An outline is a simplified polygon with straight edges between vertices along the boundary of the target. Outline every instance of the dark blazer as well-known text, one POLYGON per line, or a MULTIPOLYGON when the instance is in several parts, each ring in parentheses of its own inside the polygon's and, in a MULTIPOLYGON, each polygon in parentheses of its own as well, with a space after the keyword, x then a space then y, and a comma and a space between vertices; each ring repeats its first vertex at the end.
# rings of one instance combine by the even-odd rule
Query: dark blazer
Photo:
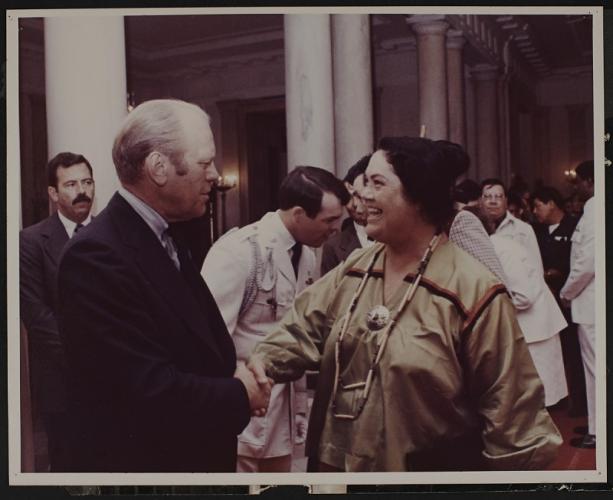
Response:
POLYGON ((66 399, 64 355, 56 321, 57 299, 57 289, 56 282, 58 261, 63 248, 69 239, 68 235, 56 212, 55 214, 34 225, 20 231, 20 316, 28 332, 33 396, 33 403, 37 413, 62 413, 65 409, 66 399))
POLYGON ((548 283, 555 291, 554 295, 557 297, 570 271, 571 238, 577 224, 578 220, 568 215, 564 215, 558 227, 550 234, 547 225, 541 224, 535 226, 535 232, 539 246, 545 272, 554 270, 558 272, 547 281, 548 283))
POLYGON ((321 273, 322 276, 342 262, 356 249, 362 248, 354 226, 352 218, 348 218, 343 225, 343 230, 330 238, 323 246, 322 250, 321 273))
POLYGON ((237 436, 249 422, 250 410, 246 388, 233 374, 237 364, 234 346, 211 294, 195 268, 188 269, 191 279, 187 279, 174 265, 152 230, 120 195, 115 194, 104 211, 67 244, 59 266, 59 323, 68 361, 69 407, 74 418, 73 469, 77 471, 148 472, 235 471, 237 436))

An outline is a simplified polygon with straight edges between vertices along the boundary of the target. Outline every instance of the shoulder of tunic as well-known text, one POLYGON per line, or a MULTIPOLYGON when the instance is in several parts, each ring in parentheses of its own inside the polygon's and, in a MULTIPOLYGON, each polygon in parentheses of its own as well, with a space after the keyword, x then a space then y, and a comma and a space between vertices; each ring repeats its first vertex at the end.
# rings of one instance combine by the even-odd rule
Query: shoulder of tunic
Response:
MULTIPOLYGON (((467 328, 471 327, 487 307, 498 295, 507 293, 504 284, 492 273, 472 256, 451 242, 446 242, 436 251, 420 284, 432 294, 446 299, 454 305, 467 328)), ((410 276, 404 279, 411 279, 410 276)))

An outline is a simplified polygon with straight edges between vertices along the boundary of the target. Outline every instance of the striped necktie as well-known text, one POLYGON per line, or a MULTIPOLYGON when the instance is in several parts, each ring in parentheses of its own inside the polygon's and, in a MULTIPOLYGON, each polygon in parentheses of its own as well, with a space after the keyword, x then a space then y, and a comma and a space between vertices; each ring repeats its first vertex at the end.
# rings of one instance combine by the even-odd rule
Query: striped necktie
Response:
POLYGON ((161 240, 162 244, 168 255, 177 269, 181 268, 176 245, 173 239, 166 229, 161 235, 161 240))

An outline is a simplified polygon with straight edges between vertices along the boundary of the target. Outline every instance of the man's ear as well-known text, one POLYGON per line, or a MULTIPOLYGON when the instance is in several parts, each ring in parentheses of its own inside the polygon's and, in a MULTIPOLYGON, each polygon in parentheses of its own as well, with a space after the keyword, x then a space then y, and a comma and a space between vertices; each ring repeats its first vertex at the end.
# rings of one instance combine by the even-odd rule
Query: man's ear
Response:
POLYGON ((55 203, 57 203, 59 199, 58 193, 55 187, 51 186, 48 186, 48 195, 51 200, 55 203))
POLYGON ((291 212, 292 218, 294 221, 299 222, 306 216, 306 213, 303 207, 297 206, 295 206, 291 208, 291 212))
POLYGON ((168 181, 168 168, 170 167, 169 162, 166 156, 156 151, 152 151, 145 159, 144 164, 144 171, 146 176, 155 184, 159 187, 164 186, 168 181))

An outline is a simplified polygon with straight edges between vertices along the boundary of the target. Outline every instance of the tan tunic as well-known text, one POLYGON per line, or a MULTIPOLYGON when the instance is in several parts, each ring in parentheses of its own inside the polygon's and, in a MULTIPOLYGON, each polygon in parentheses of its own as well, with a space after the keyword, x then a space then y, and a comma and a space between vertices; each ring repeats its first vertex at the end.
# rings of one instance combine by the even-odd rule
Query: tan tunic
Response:
MULTIPOLYGON (((348 304, 373 255, 382 245, 356 251, 341 265, 300 294, 278 329, 258 345, 253 353, 263 358, 270 375, 277 381, 296 379, 307 369, 321 371, 313 406, 306 452, 323 462, 346 471, 448 470, 470 468, 507 470, 542 469, 553 460, 561 438, 544 406, 544 392, 516 319, 512 304, 500 282, 479 263, 452 243, 439 244, 412 301, 405 310, 392 332, 375 376, 373 387, 360 416, 351 422, 333 417, 330 399, 334 378, 334 348, 348 304), (469 461, 470 443, 476 448, 481 463, 469 461)), ((345 385, 364 380, 371 360, 372 348, 380 332, 370 332, 366 323, 367 312, 383 302, 383 276, 384 256, 381 252, 353 315, 343 345, 341 371, 345 385)), ((354 395, 347 391, 337 396, 337 411, 348 412, 355 410, 354 395)), ((394 310, 406 289, 401 287, 385 306, 394 310)), ((405 278, 408 286, 413 276, 405 278)))

